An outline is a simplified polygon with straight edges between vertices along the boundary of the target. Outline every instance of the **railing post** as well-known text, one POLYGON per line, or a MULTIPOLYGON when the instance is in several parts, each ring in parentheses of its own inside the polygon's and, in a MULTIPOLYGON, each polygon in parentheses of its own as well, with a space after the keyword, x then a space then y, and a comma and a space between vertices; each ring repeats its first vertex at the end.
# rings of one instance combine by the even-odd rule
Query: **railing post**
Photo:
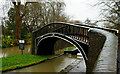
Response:
POLYGON ((77 28, 77 34, 79 34, 80 30, 81 29, 77 28))
POLYGON ((66 24, 65 29, 65 35, 67 32, 67 28, 68 28, 66 24))
POLYGON ((85 27, 84 32, 84 40, 86 43, 86 31, 87 31, 85 27))
POLYGON ((86 41, 89 45, 89 42, 88 31, 90 29, 87 29, 86 36, 86 41))
POLYGON ((62 34, 63 32, 63 27, 62 29, 62 34))
POLYGON ((80 31, 79 30, 80 35, 80 41, 81 39, 81 28, 79 29, 80 31))
POLYGON ((59 34, 60 33, 60 29, 58 29, 59 34))
POLYGON ((73 29, 72 34, 74 34, 74 26, 72 26, 73 29))
POLYGON ((70 25, 69 27, 69 34, 71 32, 70 25))
POLYGON ((83 38, 82 38, 84 42, 84 27, 83 29, 82 27, 83 31, 82 36, 83 38))

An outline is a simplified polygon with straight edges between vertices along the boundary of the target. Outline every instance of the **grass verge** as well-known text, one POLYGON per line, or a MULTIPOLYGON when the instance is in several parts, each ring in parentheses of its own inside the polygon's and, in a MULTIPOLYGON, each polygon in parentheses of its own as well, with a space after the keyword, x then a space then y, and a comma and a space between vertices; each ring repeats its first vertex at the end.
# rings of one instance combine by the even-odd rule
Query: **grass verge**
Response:
POLYGON ((2 62, 2 68, 0 68, 1 71, 6 71, 7 70, 19 68, 23 67, 37 63, 44 61, 42 60, 46 60, 50 57, 53 57, 51 56, 38 56, 26 54, 21 55, 23 54, 16 54, 18 55, 7 56, 9 57, 4 57, 0 58, 1 61, 2 59, 1 64, 2 62))
POLYGON ((77 47, 74 46, 73 47, 69 47, 57 50, 56 52, 55 50, 55 55, 59 54, 64 52, 64 50, 68 51, 73 49, 77 47))

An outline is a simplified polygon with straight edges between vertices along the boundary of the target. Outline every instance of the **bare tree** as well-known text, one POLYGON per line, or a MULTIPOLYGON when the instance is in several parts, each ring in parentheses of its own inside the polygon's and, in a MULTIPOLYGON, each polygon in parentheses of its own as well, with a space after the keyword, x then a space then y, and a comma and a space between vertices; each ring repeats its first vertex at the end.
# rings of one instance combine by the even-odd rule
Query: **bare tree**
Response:
POLYGON ((104 21, 102 22, 106 21, 110 24, 112 25, 113 24, 115 29, 116 27, 117 29, 120 28, 120 0, 102 0, 96 5, 100 5, 102 7, 101 10, 102 13, 101 14, 103 15, 103 19, 99 20, 102 21, 104 21))
POLYGON ((13 6, 14 4, 15 14, 15 19, 14 17, 16 29, 16 34, 15 34, 17 39, 21 39, 21 31, 22 19, 25 15, 26 14, 26 10, 27 4, 30 2, 26 2, 24 8, 24 12, 22 14, 20 13, 21 5, 21 0, 16 0, 18 1, 12 0, 13 6))
POLYGON ((44 2, 38 1, 40 2, 29 3, 27 6, 27 11, 28 11, 24 19, 27 27, 30 31, 30 28, 32 30, 39 27, 40 28, 45 25, 49 23, 56 22, 62 22, 60 21, 64 22, 68 20, 67 16, 63 13, 64 6, 65 6, 64 2, 54 1, 49 1, 45 2, 44 0, 44 2))
POLYGON ((97 25, 97 22, 99 21, 90 22, 92 21, 88 18, 83 22, 87 25, 95 25, 93 26, 97 25))

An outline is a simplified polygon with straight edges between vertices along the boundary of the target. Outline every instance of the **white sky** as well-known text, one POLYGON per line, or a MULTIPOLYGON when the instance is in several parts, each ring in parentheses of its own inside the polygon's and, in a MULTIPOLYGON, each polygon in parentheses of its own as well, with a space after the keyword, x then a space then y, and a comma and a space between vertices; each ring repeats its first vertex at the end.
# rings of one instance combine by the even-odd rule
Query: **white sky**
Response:
POLYGON ((94 6, 93 5, 97 3, 98 0, 64 0, 66 4, 66 6, 65 10, 66 14, 71 16, 72 18, 72 20, 78 20, 84 22, 88 17, 90 20, 94 20, 92 21, 99 19, 98 15, 99 17, 99 8, 94 6))
MULTIPOLYGON (((99 19, 98 15, 99 17, 99 8, 92 6, 93 5, 96 3, 97 3, 98 0, 63 0, 66 4, 65 13, 71 17, 71 20, 78 20, 84 22, 88 17, 89 19, 94 21, 99 19)), ((7 13, 2 12, 2 15, 0 11, 0 16, 4 16, 4 13, 6 16, 7 13)), ((0 6, 1 8, 1 4, 5 3, 2 1, 4 0, 0 0, 0 6)))

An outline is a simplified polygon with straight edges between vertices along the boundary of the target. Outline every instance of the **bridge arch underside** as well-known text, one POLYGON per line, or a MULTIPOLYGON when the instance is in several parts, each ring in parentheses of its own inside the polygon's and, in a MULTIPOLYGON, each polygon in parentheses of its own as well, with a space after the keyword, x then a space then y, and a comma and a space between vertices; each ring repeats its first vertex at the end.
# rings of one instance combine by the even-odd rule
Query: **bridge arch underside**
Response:
MULTIPOLYGON (((44 35, 37 39, 35 40, 37 41, 36 44, 37 44, 36 49, 36 54, 39 55, 50 55, 54 54, 54 45, 56 42, 56 41, 60 39, 66 41, 71 44, 78 48, 78 51, 81 52, 85 61, 87 60, 87 55, 86 57, 87 51, 86 52, 87 49, 82 48, 80 43, 73 40, 72 38, 62 34, 56 34, 58 33, 54 34, 50 34, 52 33, 44 35)), ((82 45, 84 45, 83 43, 82 45)))

